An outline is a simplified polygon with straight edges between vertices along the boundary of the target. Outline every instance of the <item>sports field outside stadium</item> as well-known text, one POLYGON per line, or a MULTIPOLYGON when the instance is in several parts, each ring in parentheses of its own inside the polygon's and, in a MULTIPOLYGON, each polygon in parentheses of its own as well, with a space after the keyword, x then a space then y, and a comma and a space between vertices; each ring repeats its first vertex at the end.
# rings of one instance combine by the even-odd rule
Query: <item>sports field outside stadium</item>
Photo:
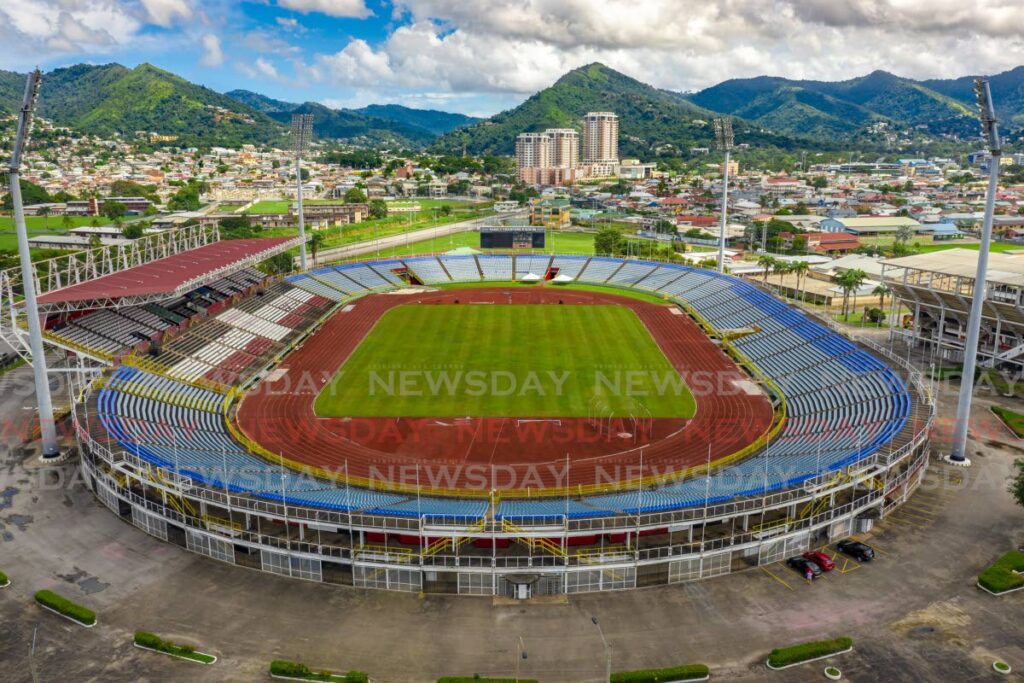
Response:
POLYGON ((603 417, 691 418, 697 406, 688 387, 667 359, 633 310, 618 305, 465 305, 423 306, 411 304, 397 307, 384 314, 315 400, 315 413, 323 417, 587 417, 598 411, 603 417))

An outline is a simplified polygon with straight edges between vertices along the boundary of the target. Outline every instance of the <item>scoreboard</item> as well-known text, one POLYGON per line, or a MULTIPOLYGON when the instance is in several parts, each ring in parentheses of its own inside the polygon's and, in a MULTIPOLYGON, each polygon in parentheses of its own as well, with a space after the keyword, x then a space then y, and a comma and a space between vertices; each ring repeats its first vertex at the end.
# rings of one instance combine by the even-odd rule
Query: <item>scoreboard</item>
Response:
POLYGON ((543 227, 527 226, 517 226, 513 227, 486 227, 480 228, 480 249, 543 249, 545 245, 545 231, 543 227))

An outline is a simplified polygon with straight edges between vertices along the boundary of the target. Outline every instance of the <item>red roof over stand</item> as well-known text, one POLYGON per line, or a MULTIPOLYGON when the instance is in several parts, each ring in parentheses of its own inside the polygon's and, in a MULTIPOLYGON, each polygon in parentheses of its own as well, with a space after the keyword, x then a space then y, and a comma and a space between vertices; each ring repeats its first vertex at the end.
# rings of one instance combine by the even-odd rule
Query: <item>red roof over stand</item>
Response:
POLYGON ((296 237, 276 237, 220 241, 81 283, 47 292, 38 297, 39 304, 43 305, 137 296, 170 295, 191 281, 224 268, 250 260, 294 240, 296 237))

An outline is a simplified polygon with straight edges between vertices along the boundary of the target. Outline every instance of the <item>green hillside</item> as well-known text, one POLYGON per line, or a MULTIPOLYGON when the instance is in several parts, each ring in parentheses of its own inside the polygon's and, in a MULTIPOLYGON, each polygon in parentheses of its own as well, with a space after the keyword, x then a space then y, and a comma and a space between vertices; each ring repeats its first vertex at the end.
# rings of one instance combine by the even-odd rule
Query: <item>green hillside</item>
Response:
POLYGON ((937 132, 971 132, 973 112, 962 100, 944 93, 926 83, 899 77, 883 71, 876 71, 866 76, 838 82, 800 81, 767 76, 745 79, 732 79, 688 96, 689 101, 713 111, 737 115, 767 127, 782 134, 815 136, 852 134, 875 121, 887 121, 897 126, 909 127, 923 125, 937 132))
POLYGON ((393 104, 383 105, 374 104, 358 109, 354 109, 349 111, 378 119, 382 119, 425 129, 435 135, 440 135, 451 131, 457 128, 482 121, 478 118, 456 113, 434 110, 416 109, 393 104))
MULTIPOLYGON (((589 111, 613 111, 620 117, 620 155, 648 158, 659 151, 684 150, 695 145, 705 146, 713 143, 713 132, 710 122, 714 114, 672 93, 654 88, 597 62, 569 72, 550 87, 537 93, 515 108, 498 114, 484 122, 442 136, 437 143, 438 149, 461 152, 464 146, 471 154, 512 154, 518 133, 542 130, 551 127, 579 127, 580 119, 589 111)), ((751 129, 743 132, 743 139, 751 144, 791 146, 792 140, 751 129)))
MULTIPOLYGON (((176 135, 181 145, 236 145, 244 143, 271 143, 281 140, 283 128, 268 117, 230 98, 147 64, 131 69, 115 64, 97 66, 81 64, 44 73, 37 110, 40 116, 85 133, 107 136, 113 135, 132 136, 139 131, 164 135, 176 135)), ((0 108, 15 109, 22 90, 13 95, 0 85, 0 108)), ((24 84, 24 75, 15 74, 15 79, 24 84)), ((4 73, 0 83, 10 80, 10 76, 4 73)))

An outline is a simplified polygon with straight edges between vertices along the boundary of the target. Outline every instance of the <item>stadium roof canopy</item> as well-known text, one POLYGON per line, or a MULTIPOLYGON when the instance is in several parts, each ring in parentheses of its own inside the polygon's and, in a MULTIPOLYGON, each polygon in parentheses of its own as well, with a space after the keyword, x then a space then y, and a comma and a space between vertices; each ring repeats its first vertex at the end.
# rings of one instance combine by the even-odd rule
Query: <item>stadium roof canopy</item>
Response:
MULTIPOLYGON (((977 250, 954 248, 893 259, 885 261, 887 277, 894 277, 889 268, 895 267, 932 272, 972 280, 976 277, 979 254, 977 250)), ((1024 253, 1010 252, 992 252, 989 256, 986 282, 1020 287, 1024 287, 1024 253)))
POLYGON ((84 308, 116 302, 136 304, 145 301, 156 301, 185 293, 239 269, 257 263, 298 244, 299 239, 295 237, 276 237, 218 241, 96 278, 46 292, 38 297, 39 305, 53 308, 84 308))

